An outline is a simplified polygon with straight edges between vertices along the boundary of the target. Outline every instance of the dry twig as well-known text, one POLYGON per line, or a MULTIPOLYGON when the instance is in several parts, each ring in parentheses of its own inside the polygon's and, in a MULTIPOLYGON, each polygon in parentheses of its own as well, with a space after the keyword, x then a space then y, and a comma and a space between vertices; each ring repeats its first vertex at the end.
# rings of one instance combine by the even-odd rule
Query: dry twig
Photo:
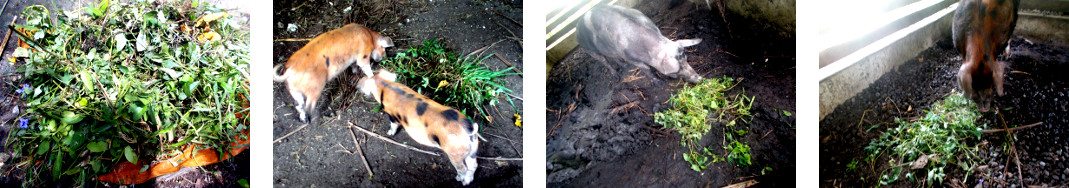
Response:
POLYGON ((313 39, 309 38, 287 38, 285 39, 275 39, 274 42, 297 42, 310 41, 313 39))
POLYGON ((350 127, 354 127, 363 132, 367 134, 393 144, 404 147, 404 148, 419 152, 428 154, 436 156, 439 156, 439 154, 419 149, 414 147, 399 143, 390 139, 375 133, 369 131, 358 126, 356 126, 350 122, 348 122, 350 127))
POLYGON ((295 130, 281 137, 274 140, 273 143, 277 143, 281 141, 281 140, 286 138, 305 128, 309 125, 306 123, 295 130))
POLYGON ((994 129, 990 129, 984 130, 981 132, 985 133, 989 133, 1008 132, 1017 131, 1017 130, 1029 128, 1043 124, 1043 122, 1038 122, 1036 123, 1035 123, 1023 126, 1020 126, 1012 128, 994 129))
MULTIPOLYGON (((351 137, 355 146, 356 146, 357 151, 360 156, 365 168, 368 172, 369 173, 369 177, 367 178, 372 179, 373 177, 373 172, 370 168, 365 156, 360 145, 357 141, 355 136, 355 132, 350 128, 351 137)), ((350 125, 352 125, 351 122, 350 125)))

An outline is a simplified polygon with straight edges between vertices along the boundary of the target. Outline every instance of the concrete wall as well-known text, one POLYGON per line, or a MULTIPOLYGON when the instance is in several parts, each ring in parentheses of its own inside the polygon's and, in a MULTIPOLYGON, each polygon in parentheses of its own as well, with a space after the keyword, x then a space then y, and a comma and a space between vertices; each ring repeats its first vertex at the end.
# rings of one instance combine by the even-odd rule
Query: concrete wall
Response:
MULTIPOLYGON (((878 43, 893 40, 890 44, 881 47, 872 45, 866 47, 876 51, 868 55, 858 54, 853 54, 844 58, 844 60, 859 58, 855 63, 820 81, 819 85, 820 95, 820 119, 831 113, 838 106, 864 89, 888 72, 893 71, 920 52, 932 46, 940 39, 949 37, 951 29, 951 24, 953 17, 952 10, 951 12, 941 16, 935 21, 923 26, 916 30, 896 40, 892 38, 886 38, 874 43, 878 43)), ((840 63, 850 63, 848 62, 836 62, 840 63)))
MULTIPOLYGON (((952 11, 934 22, 869 54, 852 54, 837 63, 853 63, 819 82, 820 95, 820 119, 822 119, 840 105, 860 92, 884 74, 895 70, 920 52, 934 45, 935 41, 949 37, 953 13, 952 11)), ((1022 0, 1019 15, 1014 33, 1015 36, 1023 36, 1031 40, 1050 42, 1063 45, 1069 45, 1069 16, 1045 14, 1035 9, 1058 12, 1069 12, 1069 0, 1022 0)), ((880 42, 876 40, 863 48, 873 48, 871 44, 880 42)), ((824 66, 820 72, 826 71, 824 66)))

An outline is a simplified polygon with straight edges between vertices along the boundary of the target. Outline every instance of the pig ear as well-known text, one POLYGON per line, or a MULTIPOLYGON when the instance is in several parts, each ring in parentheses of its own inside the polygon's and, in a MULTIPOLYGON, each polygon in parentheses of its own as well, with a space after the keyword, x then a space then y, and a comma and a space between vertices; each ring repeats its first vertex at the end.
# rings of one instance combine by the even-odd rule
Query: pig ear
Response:
POLYGON ((679 44, 680 47, 687 47, 695 45, 701 42, 703 40, 698 38, 697 38, 695 39, 686 39, 676 40, 675 42, 679 44))
POLYGON ((393 42, 392 42, 391 38, 382 36, 378 36, 380 37, 377 37, 377 43, 381 46, 385 48, 386 47, 390 47, 394 46, 393 42))

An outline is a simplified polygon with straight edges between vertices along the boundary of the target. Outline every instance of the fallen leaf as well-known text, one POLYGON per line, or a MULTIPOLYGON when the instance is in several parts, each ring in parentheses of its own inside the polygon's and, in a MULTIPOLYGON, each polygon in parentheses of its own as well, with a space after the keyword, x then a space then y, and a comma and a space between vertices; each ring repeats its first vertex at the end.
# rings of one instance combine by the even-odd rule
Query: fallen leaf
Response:
POLYGON ((217 33, 213 31, 209 31, 209 32, 199 34, 197 38, 199 42, 203 43, 207 41, 216 41, 221 39, 221 36, 217 33))
POLYGON ((438 85, 436 89, 447 86, 448 84, 449 86, 449 82, 445 80, 441 80, 438 85))
POLYGON ((912 169, 917 170, 915 169, 920 169, 926 166, 927 165, 929 156, 927 155, 921 155, 917 160, 912 163, 911 168, 912 169))
POLYGON ((224 12, 219 12, 221 13, 217 13, 209 14, 197 19, 195 24, 194 27, 200 27, 205 26, 212 21, 217 20, 217 19, 229 16, 229 14, 224 12))

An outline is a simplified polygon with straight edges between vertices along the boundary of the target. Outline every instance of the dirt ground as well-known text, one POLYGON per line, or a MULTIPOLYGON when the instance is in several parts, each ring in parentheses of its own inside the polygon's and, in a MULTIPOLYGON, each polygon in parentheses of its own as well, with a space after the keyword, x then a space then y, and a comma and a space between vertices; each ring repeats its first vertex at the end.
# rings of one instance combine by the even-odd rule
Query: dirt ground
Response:
MULTIPOLYGON (((186 168, 177 173, 166 176, 162 176, 135 186, 186 187, 240 187, 237 181, 241 179, 249 180, 249 151, 247 148, 243 153, 223 162, 198 168, 186 168)), ((0 74, 5 75, 0 78, 0 108, 0 116, 0 146, 7 143, 7 136, 19 114, 11 113, 16 107, 22 108, 22 101, 14 92, 22 82, 22 74, 14 72, 22 63, 12 63, 8 61, 17 45, 16 36, 11 36, 3 50, 0 63, 0 74)), ((72 11, 98 2, 92 1, 23 0, 7 0, 8 3, 0 16, 0 23, 5 26, 10 23, 15 16, 21 16, 16 21, 19 25, 25 21, 21 14, 25 7, 35 5, 43 5, 51 11, 54 16, 59 10, 72 11)), ((13 169, 13 165, 0 165, 0 169, 3 173, 0 177, 0 187, 11 187, 20 186, 24 175, 21 169, 13 169)), ((234 8, 232 15, 248 18, 248 5, 239 3, 220 0, 207 0, 217 6, 234 8)), ((14 160, 9 159, 12 151, 3 145, 0 149, 0 162, 11 164, 14 160)), ((94 187, 106 187, 115 186, 101 182, 97 184, 90 184, 85 186, 94 187)), ((66 185, 73 182, 59 181, 54 183, 58 186, 66 185)), ((0 32, 6 33, 6 26, 0 32)), ((125 0, 116 2, 130 2, 125 0)))
MULTIPOLYGON (((385 136, 389 125, 388 116, 380 112, 370 112, 379 104, 370 98, 363 97, 356 88, 356 82, 361 76, 356 74, 344 73, 328 83, 317 108, 321 113, 321 125, 311 125, 274 144, 274 185, 280 187, 310 187, 321 186, 362 187, 454 187, 462 185, 454 179, 456 172, 445 156, 434 156, 409 150, 369 136, 359 131, 348 128, 349 123, 385 136), (356 151, 351 131, 355 132, 355 138, 360 144, 374 176, 370 178, 356 151)), ((361 23, 392 39, 396 46, 387 49, 387 57, 433 38, 439 39, 457 54, 465 54, 501 41, 486 50, 485 54, 498 54, 508 60, 507 64, 496 58, 490 58, 482 62, 492 70, 502 70, 509 66, 522 67, 521 24, 509 20, 522 21, 522 1, 466 1, 444 0, 427 1, 382 0, 378 1, 347 1, 335 2, 313 1, 274 1, 274 39, 310 39, 321 33, 340 27, 348 23, 361 23)), ((522 129, 512 124, 515 110, 505 102, 487 109, 493 118, 492 123, 476 120, 481 126, 480 133, 486 140, 480 142, 478 157, 522 158, 522 129)), ((521 185, 522 161, 497 161, 480 159, 472 186, 485 187, 516 187, 521 185)), ((305 124, 298 120, 293 101, 283 83, 274 83, 274 137, 279 138, 305 124)), ((274 65, 280 64, 307 42, 274 42, 274 65)), ((519 96, 522 92, 522 76, 505 76, 502 82, 519 96)), ((425 150, 441 154, 440 150, 419 145, 405 134, 400 133, 389 138, 425 150)), ((522 99, 514 99, 517 106, 522 106, 522 99)), ((377 70, 379 63, 373 63, 377 70)))
MULTIPOLYGON (((671 39, 702 38, 702 43, 687 49, 686 55, 692 67, 705 78, 726 76, 741 80, 740 84, 728 93, 733 95, 744 91, 747 96, 757 96, 752 108, 754 116, 747 129, 750 133, 740 139, 750 145, 753 165, 737 166, 726 162, 716 163, 701 173, 691 170, 681 156, 686 149, 680 146, 680 134, 653 122, 652 114, 670 108, 667 101, 676 90, 682 87, 683 82, 655 74, 658 78, 645 78, 624 82, 625 77, 646 77, 635 66, 618 64, 612 65, 621 71, 613 75, 604 73, 614 71, 599 63, 581 48, 577 48, 563 59, 550 71, 547 89, 547 182, 550 187, 584 187, 594 185, 601 187, 718 187, 753 179, 762 187, 795 187, 795 117, 784 115, 783 111, 795 112, 795 41, 793 36, 780 36, 736 15, 728 15, 731 32, 716 11, 702 8, 686 1, 677 0, 667 2, 653 1, 635 5, 661 27, 661 32, 671 39), (762 175, 760 170, 766 167, 774 170, 762 175)), ((723 125, 715 125, 702 141, 718 154, 724 154, 721 142, 724 131, 723 125)))
MULTIPOLYGON (((1064 115, 1069 109, 1069 86, 1064 71, 1069 69, 1069 48, 1064 42, 1031 40, 1019 37, 1010 40, 1011 52, 999 58, 1008 67, 1005 83, 1005 95, 996 98, 992 107, 999 110, 983 113, 980 122, 990 129, 1018 126, 1041 122, 1045 124, 1011 133, 982 134, 981 139, 988 144, 978 146, 978 152, 985 165, 976 169, 964 184, 969 187, 1066 186, 1069 181, 1069 164, 1064 157, 1069 150, 1069 133, 1063 130, 1069 122, 1069 116, 1064 115), (1019 156, 1011 155, 1011 148, 1016 148, 1019 156), (1020 167, 1015 163, 1020 159, 1020 167)), ((880 171, 887 168, 887 163, 879 162, 874 166, 861 165, 854 171, 847 171, 845 166, 853 160, 863 161, 867 153, 861 152, 870 141, 879 137, 882 132, 895 126, 893 122, 895 117, 906 118, 921 116, 930 104, 953 92, 961 92, 957 87, 956 74, 962 61, 948 36, 898 69, 883 76, 860 94, 848 100, 821 121, 820 141, 821 187, 860 187, 877 185, 880 171), (865 131, 866 127, 877 124, 881 126, 870 131, 865 131), (871 111, 862 118, 862 113, 867 110, 871 111)), ((962 181, 965 176, 965 171, 949 166, 945 186, 953 180, 962 181)), ((915 187, 911 182, 899 181, 893 187, 915 187)), ((888 161, 886 156, 876 161, 888 161)), ((968 143, 974 146, 981 143, 968 143)))

